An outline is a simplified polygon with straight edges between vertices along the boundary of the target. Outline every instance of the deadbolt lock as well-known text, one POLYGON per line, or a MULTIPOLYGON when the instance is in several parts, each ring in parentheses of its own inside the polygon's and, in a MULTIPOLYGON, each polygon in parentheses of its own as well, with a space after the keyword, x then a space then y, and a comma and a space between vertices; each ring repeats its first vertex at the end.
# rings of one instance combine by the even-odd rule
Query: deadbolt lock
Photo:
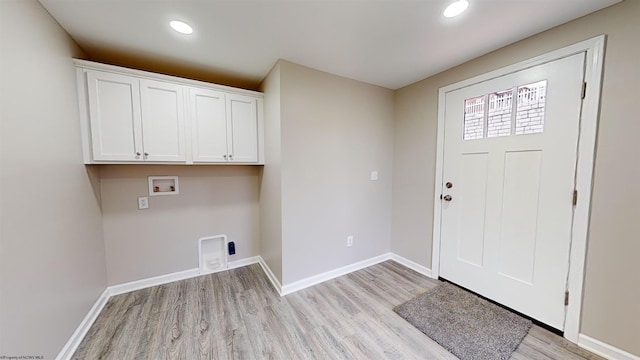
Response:
POLYGON ((453 184, 451 182, 447 182, 445 185, 445 187, 449 189, 453 187, 453 184))
POLYGON ((446 195, 442 198, 446 201, 450 201, 452 200, 452 196, 450 195, 446 195))

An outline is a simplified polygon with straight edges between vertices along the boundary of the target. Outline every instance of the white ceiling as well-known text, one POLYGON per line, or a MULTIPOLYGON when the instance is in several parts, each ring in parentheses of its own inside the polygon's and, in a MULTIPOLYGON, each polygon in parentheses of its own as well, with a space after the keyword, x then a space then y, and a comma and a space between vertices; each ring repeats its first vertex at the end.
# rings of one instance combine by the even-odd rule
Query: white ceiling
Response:
POLYGON ((115 52, 132 57, 157 59, 165 63, 202 69, 241 79, 255 88, 279 58, 331 73, 392 89, 397 89, 529 36, 616 3, 621 0, 470 0, 469 10, 458 18, 446 19, 440 15, 450 0, 53 0, 39 1, 93 59, 104 53, 115 52), (177 34, 167 26, 171 19, 184 20, 193 26, 195 34, 188 36, 177 34))

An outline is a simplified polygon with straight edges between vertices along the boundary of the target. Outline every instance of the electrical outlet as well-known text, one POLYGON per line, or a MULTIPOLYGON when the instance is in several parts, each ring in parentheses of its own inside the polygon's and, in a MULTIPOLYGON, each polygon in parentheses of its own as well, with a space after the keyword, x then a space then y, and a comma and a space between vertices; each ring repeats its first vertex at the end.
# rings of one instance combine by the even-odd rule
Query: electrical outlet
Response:
POLYGON ((149 208, 148 197, 138 197, 138 209, 140 210, 147 209, 149 208))
POLYGON ((353 246, 353 236, 347 236, 347 247, 349 247, 353 246))

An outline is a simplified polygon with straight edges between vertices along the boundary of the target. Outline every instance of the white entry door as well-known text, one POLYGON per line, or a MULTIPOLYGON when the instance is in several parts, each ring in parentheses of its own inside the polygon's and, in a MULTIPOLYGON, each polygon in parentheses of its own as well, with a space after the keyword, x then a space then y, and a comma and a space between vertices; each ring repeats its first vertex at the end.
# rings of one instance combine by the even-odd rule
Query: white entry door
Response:
POLYGON ((563 331, 565 313, 564 296, 566 289, 573 214, 573 203, 585 57, 585 53, 581 53, 445 93, 445 113, 441 231, 440 248, 440 276, 553 327, 563 331))

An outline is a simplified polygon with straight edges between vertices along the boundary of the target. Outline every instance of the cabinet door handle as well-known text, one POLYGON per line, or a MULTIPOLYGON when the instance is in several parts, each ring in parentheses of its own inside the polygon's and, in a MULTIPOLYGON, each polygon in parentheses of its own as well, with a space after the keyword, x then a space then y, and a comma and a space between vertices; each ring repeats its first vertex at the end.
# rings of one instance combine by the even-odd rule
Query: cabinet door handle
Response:
POLYGON ((227 155, 226 154, 222 156, 224 157, 222 158, 227 159, 227 155))
POLYGON ((231 153, 229 156, 229 159, 233 159, 233 155, 231 153))
POLYGON ((145 157, 149 156, 149 153, 145 152, 144 155, 145 157))
POLYGON ((136 156, 140 156, 142 154, 140 152, 136 152, 136 156))

